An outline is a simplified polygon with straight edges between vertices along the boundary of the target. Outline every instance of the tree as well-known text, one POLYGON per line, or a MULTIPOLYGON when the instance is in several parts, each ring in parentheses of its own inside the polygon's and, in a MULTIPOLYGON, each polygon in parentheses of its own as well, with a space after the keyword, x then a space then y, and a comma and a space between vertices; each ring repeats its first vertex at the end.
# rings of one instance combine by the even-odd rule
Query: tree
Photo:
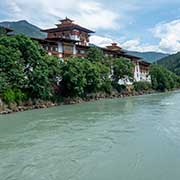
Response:
POLYGON ((16 49, 10 47, 6 47, 6 46, 0 44, 0 70, 1 84, 4 80, 4 85, 0 85, 1 86, 3 86, 1 90, 0 88, 0 92, 2 92, 4 88, 5 89, 13 87, 16 88, 21 88, 23 87, 24 79, 25 81, 24 72, 23 60, 21 57, 22 55, 20 51, 16 49))
POLYGON ((25 93, 32 98, 47 99, 51 97, 53 92, 52 83, 55 83, 55 77, 59 76, 60 66, 60 60, 57 58, 48 56, 40 47, 38 43, 25 36, 22 35, 12 36, 13 37, 4 36, 0 38, 0 59, 1 83, 5 83, 8 87, 5 89, 9 88, 14 89, 18 89, 25 93))
POLYGON ((86 60, 84 60, 83 65, 83 72, 85 75, 86 80, 86 84, 84 89, 85 93, 90 93, 95 92, 99 91, 102 84, 101 80, 100 71, 101 71, 100 68, 99 64, 95 63, 91 63, 90 61, 86 60))
POLYGON ((1 27, 0 28, 0 37, 6 35, 6 31, 5 28, 1 27))
POLYGON ((61 69, 61 75, 62 81, 60 82, 60 86, 62 93, 62 95, 68 97, 68 96, 71 97, 83 96, 84 94, 84 88, 86 84, 86 80, 85 75, 83 69, 84 69, 82 61, 83 61, 82 59, 78 58, 70 58, 72 59, 68 59, 68 61, 64 63, 61 69))
POLYGON ((104 58, 105 59, 103 51, 99 48, 94 46, 92 47, 90 47, 88 51, 87 56, 88 60, 92 62, 103 62, 104 58))
POLYGON ((151 78, 152 84, 153 89, 161 91, 169 90, 175 88, 179 86, 179 77, 170 71, 163 67, 158 65, 152 65, 150 71, 151 78))
POLYGON ((127 78, 130 80, 134 79, 133 78, 133 65, 130 60, 129 60, 125 58, 118 58, 114 60, 113 67, 113 79, 117 84, 121 78, 122 79, 129 77, 127 78))

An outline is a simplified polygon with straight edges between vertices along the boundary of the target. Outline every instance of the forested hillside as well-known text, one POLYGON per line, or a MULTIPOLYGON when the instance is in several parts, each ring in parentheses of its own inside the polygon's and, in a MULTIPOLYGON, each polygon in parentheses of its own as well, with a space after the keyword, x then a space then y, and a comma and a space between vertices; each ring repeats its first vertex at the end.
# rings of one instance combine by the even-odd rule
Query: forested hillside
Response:
POLYGON ((162 59, 156 62, 160 65, 161 65, 165 67, 173 72, 174 72, 178 75, 180 75, 180 52, 177 53, 172 55, 171 55, 162 59))

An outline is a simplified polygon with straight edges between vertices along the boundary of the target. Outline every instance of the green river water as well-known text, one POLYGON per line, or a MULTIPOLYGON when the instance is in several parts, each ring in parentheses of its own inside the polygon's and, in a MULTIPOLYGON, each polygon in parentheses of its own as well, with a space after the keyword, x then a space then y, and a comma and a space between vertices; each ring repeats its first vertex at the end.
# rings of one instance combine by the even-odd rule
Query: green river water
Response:
POLYGON ((158 94, 120 99, 103 100, 74 105, 63 106, 46 109, 36 110, 2 116, 0 116, 0 180, 180 180, 180 92, 171 92, 173 93, 158 94))

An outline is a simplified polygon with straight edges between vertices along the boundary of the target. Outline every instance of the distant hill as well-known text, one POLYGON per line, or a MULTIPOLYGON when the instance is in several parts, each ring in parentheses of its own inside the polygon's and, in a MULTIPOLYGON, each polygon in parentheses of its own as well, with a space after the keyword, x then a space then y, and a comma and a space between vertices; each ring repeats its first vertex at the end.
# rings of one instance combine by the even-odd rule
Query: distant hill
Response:
POLYGON ((32 24, 31 24, 25 20, 20 20, 22 21, 10 22, 8 21, 0 22, 0 25, 6 27, 10 28, 15 31, 13 32, 16 34, 24 34, 31 37, 42 38, 44 38, 46 34, 40 31, 40 28, 32 24))
POLYGON ((169 56, 169 54, 167 54, 156 52, 142 52, 128 51, 128 54, 140 57, 145 60, 146 60, 151 63, 158 61, 158 60, 163 58, 169 56))
POLYGON ((159 64, 174 72, 178 75, 180 75, 180 52, 178 52, 178 53, 171 55, 167 57, 163 58, 156 62, 159 64))

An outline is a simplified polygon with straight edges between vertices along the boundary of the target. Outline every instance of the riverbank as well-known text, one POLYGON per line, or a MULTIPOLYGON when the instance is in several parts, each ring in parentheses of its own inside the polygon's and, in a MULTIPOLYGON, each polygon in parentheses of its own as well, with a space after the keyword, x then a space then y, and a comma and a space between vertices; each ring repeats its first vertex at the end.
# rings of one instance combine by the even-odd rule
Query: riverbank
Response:
POLYGON ((41 100, 32 101, 30 100, 19 104, 15 103, 10 103, 9 105, 5 104, 0 98, 0 115, 4 115, 17 112, 21 112, 29 110, 37 109, 41 109, 53 107, 63 105, 79 104, 79 103, 95 101, 102 99, 104 99, 123 98, 133 96, 140 96, 148 94, 158 93, 159 92, 152 90, 148 90, 150 91, 132 92, 127 92, 119 93, 115 92, 110 94, 104 93, 95 93, 87 95, 85 98, 79 98, 81 97, 73 98, 62 98, 64 99, 60 102, 45 101, 41 100))

